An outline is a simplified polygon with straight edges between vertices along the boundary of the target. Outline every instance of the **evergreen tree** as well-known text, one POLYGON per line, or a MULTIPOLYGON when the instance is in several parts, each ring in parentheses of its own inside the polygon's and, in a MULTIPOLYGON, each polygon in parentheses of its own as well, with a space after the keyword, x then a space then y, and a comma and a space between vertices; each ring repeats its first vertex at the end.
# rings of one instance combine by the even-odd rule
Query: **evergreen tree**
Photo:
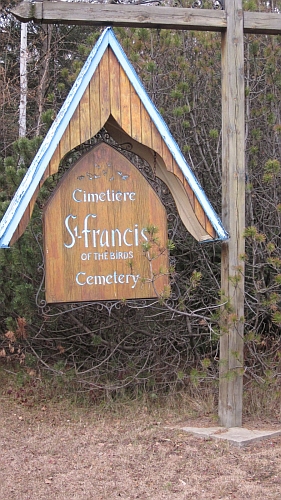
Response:
MULTIPOLYGON (((0 250, 0 332, 2 336, 2 346, 10 357, 15 345, 20 344, 33 362, 36 356, 60 370, 66 365, 80 373, 85 384, 91 381, 97 395, 103 386, 160 389, 182 386, 196 372, 215 377, 219 337, 219 309, 220 269, 220 243, 201 246, 190 237, 181 223, 168 190, 162 183, 156 183, 148 166, 144 164, 142 170, 164 200, 168 211, 169 231, 175 246, 172 252, 173 280, 173 294, 166 304, 156 301, 121 304, 96 304, 43 307, 42 272, 41 209, 62 174, 71 165, 71 154, 61 162, 59 174, 49 179, 44 185, 37 200, 33 218, 26 232, 10 250, 0 250), (13 343, 6 332, 14 332, 13 343)), ((280 195, 281 157, 281 36, 246 35, 245 42, 247 211, 246 244, 246 289, 245 304, 247 352, 259 351, 260 358, 250 356, 246 360, 249 366, 257 366, 261 372, 269 365, 263 345, 269 347, 273 360, 278 351, 281 320, 281 249, 280 234, 281 200, 280 195)), ((117 28, 115 32, 155 104, 161 112, 217 212, 221 210, 221 92, 220 35, 213 33, 117 28)), ((20 25, 10 14, 3 13, 1 17, 0 40, 0 110, 0 212, 2 216, 45 134, 65 99, 89 52, 102 31, 85 27, 54 26, 46 27, 28 23, 28 66, 27 129, 26 138, 18 140, 18 113, 20 89, 19 71, 20 25)), ((280 12, 280 1, 246 0, 244 9, 280 12)), ((72 153, 76 158, 83 150, 83 146, 72 153)))

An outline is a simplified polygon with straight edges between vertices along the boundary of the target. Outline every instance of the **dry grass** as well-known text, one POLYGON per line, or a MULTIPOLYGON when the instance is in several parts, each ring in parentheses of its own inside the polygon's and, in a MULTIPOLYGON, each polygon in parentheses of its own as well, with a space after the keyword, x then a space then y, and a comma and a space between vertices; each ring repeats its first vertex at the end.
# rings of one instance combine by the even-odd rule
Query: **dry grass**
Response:
POLYGON ((0 487, 0 499, 15 500, 78 500, 151 499, 155 500, 166 499, 184 500, 227 499, 279 500, 281 496, 281 437, 253 444, 244 449, 237 449, 226 443, 199 439, 182 432, 181 426, 188 425, 201 426, 215 423, 215 417, 208 413, 213 401, 200 405, 200 398, 187 399, 177 408, 175 404, 152 410, 148 404, 123 404, 111 403, 111 408, 79 408, 64 402, 58 403, 58 399, 38 398, 36 404, 28 404, 22 397, 18 398, 14 388, 7 384, 7 378, 2 386, 0 425, 2 429, 0 463, 1 476, 0 487))

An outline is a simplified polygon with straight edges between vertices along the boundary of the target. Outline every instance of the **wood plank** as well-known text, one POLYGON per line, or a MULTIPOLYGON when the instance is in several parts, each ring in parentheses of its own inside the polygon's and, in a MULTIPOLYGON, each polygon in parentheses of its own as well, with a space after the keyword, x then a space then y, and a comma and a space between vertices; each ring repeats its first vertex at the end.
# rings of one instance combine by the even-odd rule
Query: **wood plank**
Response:
POLYGON ((54 175, 58 170, 61 157, 60 154, 60 150, 59 143, 49 163, 49 175, 54 175))
MULTIPOLYGON (((225 11, 208 9, 196 10, 188 8, 164 7, 102 4, 97 5, 84 3, 44 2, 35 2, 29 3, 25 1, 10 11, 21 22, 35 21, 43 23, 48 23, 101 26, 119 26, 144 27, 162 29, 173 29, 223 32, 227 27, 227 20, 225 11)), ((244 33, 270 34, 281 34, 280 15, 275 13, 251 12, 247 11, 244 14, 244 33)))
POLYGON ((187 195, 190 203, 195 213, 195 197, 194 193, 186 179, 182 171, 178 165, 174 157, 172 157, 173 171, 174 175, 178 178, 181 184, 182 184, 187 195))
POLYGON ((89 87, 88 85, 81 99, 79 104, 80 108, 80 139, 81 143, 85 142, 91 138, 91 130, 89 106, 90 96, 90 92, 89 87))
POLYGON ((80 133, 80 112, 79 103, 69 123, 69 129, 70 135, 69 133, 70 146, 70 150, 81 144, 80 133))
POLYGON ((153 224, 159 228, 158 236, 162 247, 167 243, 167 218, 165 209, 154 190, 131 162, 113 148, 104 143, 100 143, 79 159, 65 175, 44 208, 44 243, 46 262, 46 298, 49 303, 103 300, 115 300, 154 297, 163 292, 169 281, 167 276, 160 276, 155 282, 155 290, 151 282, 153 275, 159 274, 161 268, 166 270, 168 266, 168 255, 159 253, 157 245, 152 246, 156 258, 150 262, 143 252, 142 243, 148 239, 146 227, 153 224))
POLYGON ((29 205, 28 205, 18 225, 18 239, 23 234, 30 220, 29 207, 29 205))
POLYGON ((152 131, 152 149, 162 157, 163 152, 162 150, 163 140, 154 123, 152 121, 151 125, 152 131))
POLYGON ((151 119, 143 105, 141 103, 141 130, 142 138, 141 142, 150 148, 152 148, 152 128, 151 119))
MULTIPOLYGON (((175 174, 168 172, 162 158, 162 147, 161 149, 161 154, 156 154, 156 174, 169 188, 173 196, 180 216, 183 223, 191 235, 199 241, 205 241, 213 233, 204 231, 195 215, 194 208, 194 194, 186 180, 184 178, 184 185, 175 174), (189 194, 190 198, 186 195, 189 194)), ((130 142, 132 146, 132 151, 144 159, 153 167, 154 165, 154 157, 153 150, 144 146, 140 143, 135 141, 119 127, 115 120, 110 118, 107 123, 107 130, 116 142, 121 143, 126 143, 130 142)), ((162 139, 159 134, 160 140, 160 146, 162 143, 162 139)), ((156 133, 153 137, 157 137, 156 133)))
POLYGON ((46 179, 50 174, 49 173, 49 164, 35 192, 32 197, 30 202, 27 207, 17 227, 17 228, 12 237, 10 243, 11 246, 21 237, 25 230, 31 218, 39 191, 46 179))
POLYGON ((39 184, 40 190, 43 185, 45 181, 50 175, 50 164, 48 164, 43 174, 39 184))
MULTIPOLYGON (((173 170, 174 174, 180 181, 183 186, 191 206, 194 212, 196 217, 198 218, 195 209, 195 202, 196 198, 193 191, 190 186, 186 179, 181 170, 174 159, 173 157, 173 170)), ((200 221, 201 224, 201 219, 197 219, 200 221)))
MULTIPOLYGON (((111 49, 109 49, 109 74, 110 96, 110 109, 112 115, 118 123, 120 123, 121 115, 121 98, 120 93, 121 95, 120 82, 120 65, 116 57, 111 49)), ((123 94, 123 88, 122 91, 123 94)))
POLYGON ((130 91, 131 105, 131 126, 132 132, 131 134, 132 138, 141 143, 141 104, 140 99, 135 90, 131 85, 130 91))
POLYGON ((268 34, 272 35, 276 35, 281 34, 281 15, 276 13, 272 13, 254 12, 244 11, 244 33, 268 34))
POLYGON ((131 107, 130 90, 131 84, 129 80, 122 67, 120 67, 120 89, 122 89, 120 98, 121 114, 120 125, 125 132, 131 137, 131 107))
POLYGON ((173 158, 171 153, 167 146, 163 140, 162 149, 162 157, 168 171, 174 173, 173 166, 173 158))
POLYGON ((243 236, 245 225, 245 156, 244 149, 245 145, 244 136, 244 55, 243 32, 242 0, 225 0, 225 6, 228 19, 228 31, 222 35, 222 183, 222 223, 230 235, 229 241, 222 243, 222 274, 221 283, 222 291, 231 308, 229 313, 229 307, 222 311, 220 348, 219 416, 222 425, 226 427, 240 427, 242 423, 243 369, 244 301, 244 262, 245 242, 243 236))
POLYGON ((38 188, 33 195, 29 204, 29 219, 31 219, 32 215, 35 205, 40 189, 38 188))
POLYGON ((174 157, 172 155, 172 166, 173 164, 172 170, 174 174, 175 175, 176 175, 182 184, 184 184, 185 178, 185 177, 182 171, 179 167, 174 157))
POLYGON ((18 225, 10 241, 10 246, 12 246, 19 238, 20 237, 19 230, 18 225))
POLYGON ((17 235, 16 239, 14 239, 15 235, 14 233, 13 240, 11 240, 11 244, 13 244, 16 240, 20 238, 25 231, 30 220, 32 215, 35 203, 39 193, 39 186, 38 186, 35 191, 18 225, 17 231, 17 235))
POLYGON ((71 150, 70 141, 70 130, 69 123, 68 125, 64 132, 59 144, 60 148, 60 157, 63 158, 67 152, 68 152, 71 150))
POLYGON ((225 31, 227 24, 226 15, 223 10, 200 9, 148 6, 127 5, 121 4, 116 5, 108 4, 68 3, 59 1, 55 2, 46 1, 42 2, 23 2, 12 10, 12 14, 23 23, 31 20, 43 23, 48 23, 101 26, 121 26, 142 27, 162 29, 177 29, 182 30, 186 29, 204 31, 225 31))
POLYGON ((110 93, 109 70, 109 49, 107 48, 99 64, 99 75, 100 97, 101 123, 101 128, 105 124, 110 114, 110 93))
POLYGON ((90 108, 89 113, 90 111, 91 137, 92 137, 100 130, 102 126, 101 121, 100 95, 100 81, 99 68, 98 66, 92 77, 89 85, 90 87, 90 99, 89 104, 90 108))
POLYGON ((187 194, 192 207, 194 210, 195 202, 195 198, 194 193, 186 179, 184 177, 183 186, 184 184, 184 188, 187 194))
POLYGON ((49 285, 48 284, 50 280, 55 280, 55 292, 58 296, 62 296, 64 289, 64 281, 61 277, 61 268, 58 272, 57 263, 60 256, 58 249, 57 242, 60 235, 59 229, 59 224, 54 224, 54 215, 48 216, 50 211, 50 206, 52 203, 53 198, 56 192, 56 210, 55 217, 58 222, 61 215, 62 195, 57 189, 49 199, 43 210, 43 230, 44 242, 45 268, 45 294, 47 302, 52 302, 53 296, 48 289, 49 285), (52 237, 47 240, 48 235, 52 234, 52 237))
POLYGON ((205 229, 206 225, 206 222, 205 213, 201 205, 196 197, 194 197, 194 210, 197 218, 204 229, 205 229))
POLYGON ((210 236, 214 239, 217 239, 218 236, 211 223, 207 217, 206 218, 206 223, 205 228, 207 233, 211 235, 210 236))
POLYGON ((167 170, 163 161, 162 158, 157 158, 157 176, 168 186, 173 197, 175 201, 180 217, 186 228, 193 237, 198 241, 205 241, 209 236, 204 229, 200 223, 190 202, 182 183, 180 181, 177 176, 167 170))

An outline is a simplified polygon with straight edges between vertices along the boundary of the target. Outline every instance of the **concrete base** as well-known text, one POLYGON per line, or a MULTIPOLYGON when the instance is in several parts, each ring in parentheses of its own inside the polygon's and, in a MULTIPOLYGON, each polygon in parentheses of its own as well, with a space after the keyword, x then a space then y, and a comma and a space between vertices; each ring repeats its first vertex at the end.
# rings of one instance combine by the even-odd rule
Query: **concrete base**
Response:
POLYGON ((275 437, 281 435, 281 430, 249 430, 245 428, 239 427, 234 427, 229 429, 222 427, 198 428, 194 427, 183 427, 182 430, 190 433, 196 436, 201 437, 207 439, 211 439, 226 440, 233 445, 241 447, 263 439, 275 437))

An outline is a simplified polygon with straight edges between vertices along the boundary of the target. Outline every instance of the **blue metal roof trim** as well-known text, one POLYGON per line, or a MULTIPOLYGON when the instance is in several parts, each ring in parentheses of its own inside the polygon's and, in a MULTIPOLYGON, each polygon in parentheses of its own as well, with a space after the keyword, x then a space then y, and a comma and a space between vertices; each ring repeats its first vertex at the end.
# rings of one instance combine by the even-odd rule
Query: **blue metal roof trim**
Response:
POLYGON ((213 209, 202 188, 195 177, 172 136, 166 124, 148 95, 138 76, 114 34, 112 28, 106 28, 96 43, 75 82, 56 118, 53 123, 10 204, 0 224, 0 248, 8 248, 11 239, 27 207, 58 144, 98 65, 106 49, 110 45, 120 63, 162 137, 165 141, 171 153, 179 165, 217 233, 220 241, 228 238, 228 234, 224 229, 218 216, 213 209))
POLYGON ((108 45, 107 35, 109 29, 106 29, 100 37, 91 52, 75 82, 57 116, 47 134, 28 170, 13 198, 0 224, 0 248, 7 248, 14 233, 28 205, 57 146, 89 82, 102 56, 108 45))

